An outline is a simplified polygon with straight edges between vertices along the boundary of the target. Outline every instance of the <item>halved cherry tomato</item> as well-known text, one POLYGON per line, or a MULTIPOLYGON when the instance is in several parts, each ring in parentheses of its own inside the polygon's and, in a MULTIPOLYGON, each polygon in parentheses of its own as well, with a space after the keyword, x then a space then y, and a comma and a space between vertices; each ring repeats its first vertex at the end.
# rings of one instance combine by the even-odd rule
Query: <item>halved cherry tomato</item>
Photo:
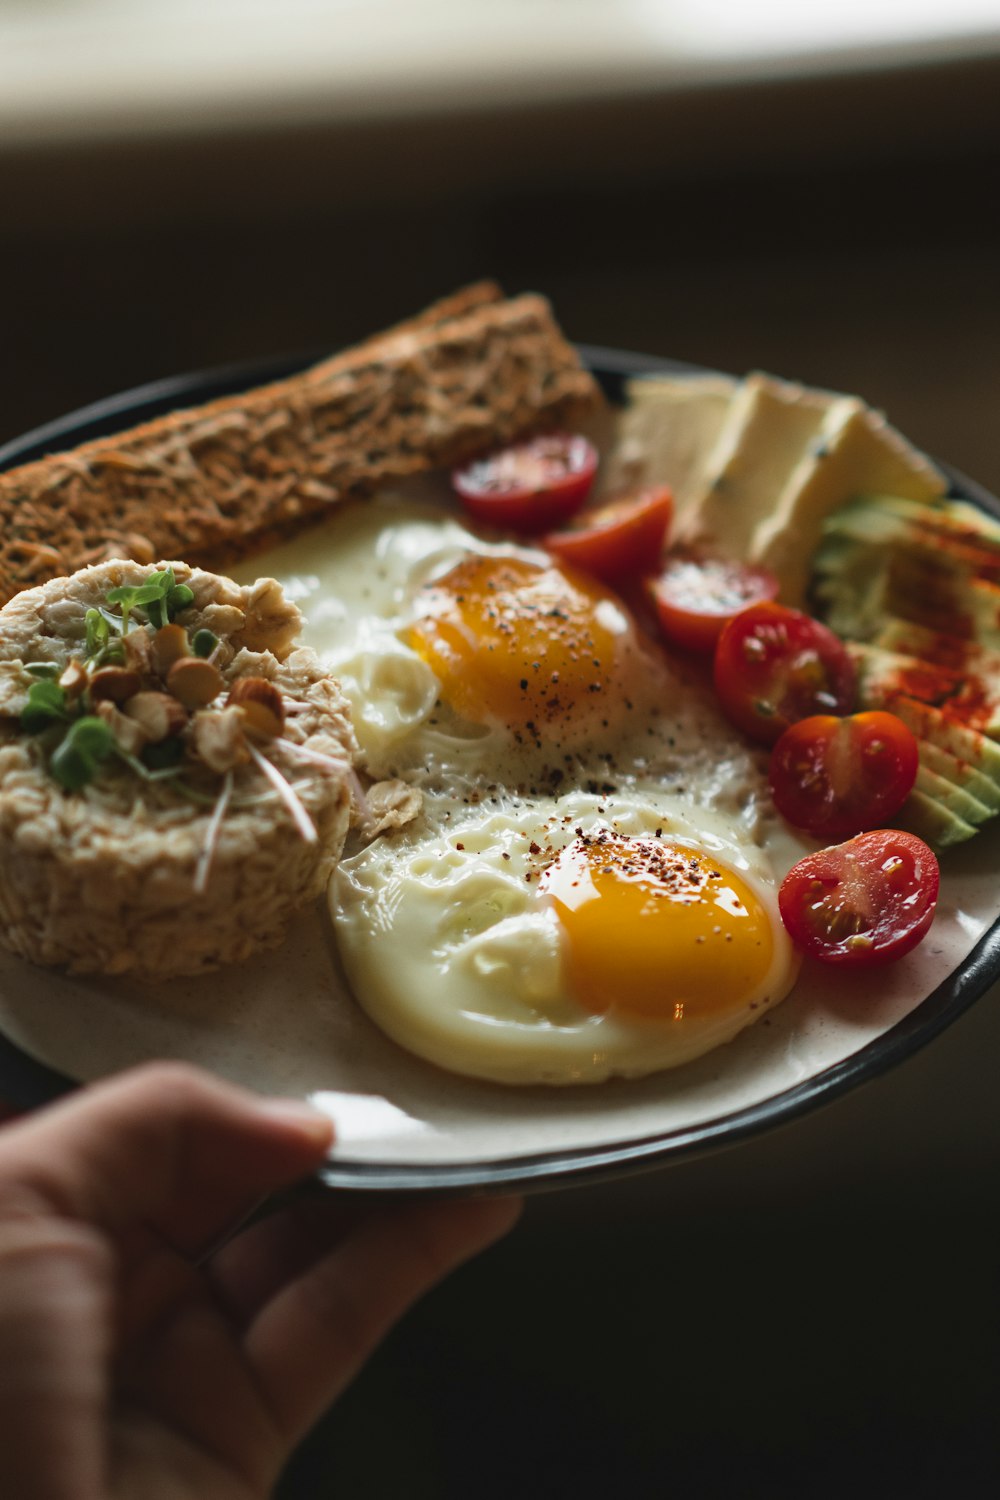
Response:
POLYGON ((776 808, 789 823, 822 839, 840 840, 867 829, 884 827, 901 808, 916 780, 919 756, 917 741, 905 724, 891 712, 869 711, 846 717, 822 715, 802 719, 785 730, 773 748, 770 764, 770 781, 776 808))
POLYGON ((806 856, 790 869, 779 890, 779 909, 790 936, 801 950, 825 963, 851 967, 875 966, 893 961, 911 950, 924 937, 933 919, 939 887, 939 863, 930 848, 915 835, 882 828, 806 856))
POLYGON ((592 444, 582 435, 554 433, 537 436, 495 452, 452 471, 452 486, 470 513, 484 524, 527 534, 541 534, 567 521, 584 503, 596 473, 598 456, 592 444))
POLYGON ((562 560, 612 585, 621 584, 658 568, 673 509, 673 496, 668 486, 659 486, 621 496, 579 518, 576 527, 550 534, 543 539, 545 547, 562 560))
POLYGON ((790 724, 819 713, 844 714, 854 706, 855 666, 842 642, 829 628, 796 610, 768 601, 740 610, 724 628, 717 644, 714 665, 715 688, 728 718, 751 737, 767 745, 775 742, 790 724))
POLYGON ((754 603, 775 598, 779 589, 778 579, 767 570, 727 560, 677 553, 667 559, 659 576, 649 584, 650 595, 656 607, 662 631, 673 644, 692 651, 707 652, 714 650, 723 628, 736 613, 754 603))

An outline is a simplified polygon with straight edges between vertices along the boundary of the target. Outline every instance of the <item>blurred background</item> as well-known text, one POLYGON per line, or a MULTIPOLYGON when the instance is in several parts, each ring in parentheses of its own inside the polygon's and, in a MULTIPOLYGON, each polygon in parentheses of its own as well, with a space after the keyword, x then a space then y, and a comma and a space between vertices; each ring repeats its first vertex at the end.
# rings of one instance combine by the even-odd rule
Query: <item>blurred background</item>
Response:
MULTIPOLYGON (((482 275, 549 294, 571 338, 742 371, 755 367, 863 394, 929 451, 1000 491, 1000 2, 987 0, 469 0, 0 0, 0 441, 101 396, 162 376, 249 357, 339 347, 482 275)), ((1000 1011, 991 996, 924 1054, 860 1093, 758 1142, 636 1180, 536 1200, 516 1237, 450 1283, 411 1316, 290 1467, 281 1500, 577 1496, 790 1497, 994 1495, 1000 1475, 994 1416, 998 1387, 996 1200, 1000 1134, 995 1081, 1000 1011)))

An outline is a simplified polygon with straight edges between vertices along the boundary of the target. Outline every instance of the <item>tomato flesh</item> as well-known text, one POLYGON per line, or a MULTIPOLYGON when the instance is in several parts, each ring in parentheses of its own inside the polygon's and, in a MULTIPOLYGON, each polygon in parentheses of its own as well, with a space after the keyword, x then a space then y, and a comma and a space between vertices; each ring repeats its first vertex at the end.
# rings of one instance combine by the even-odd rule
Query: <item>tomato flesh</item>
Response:
POLYGON ((582 435, 550 432, 507 447, 452 471, 451 484, 469 513, 484 524, 525 534, 538 535, 564 523, 582 507, 592 485, 599 460, 595 447, 582 435))
POLYGON ((619 497, 579 519, 574 528, 549 534, 544 540, 545 547, 560 559, 614 586, 649 573, 658 567, 673 511, 673 496, 668 486, 659 486, 619 497))
POLYGON ((770 780, 775 806, 789 823, 822 839, 839 840, 868 829, 884 826, 900 809, 914 786, 920 756, 915 736, 894 714, 871 710, 842 718, 820 714, 798 721, 785 730, 771 751, 770 780))
POLYGON ((855 688, 855 667, 844 645, 833 632, 804 613, 772 602, 763 602, 741 610, 722 628, 714 659, 714 683, 723 708, 734 724, 760 743, 773 744, 793 722, 818 714, 845 714, 852 708, 855 688))
POLYGON ((881 829, 863 834, 805 857, 789 870, 779 890, 779 910, 791 938, 802 951, 824 963, 848 967, 872 967, 894 961, 912 950, 927 932, 933 920, 939 888, 939 867, 935 855, 921 839, 902 831, 881 829))
POLYGON ((767 570, 723 559, 706 558, 678 553, 667 559, 661 574, 650 583, 650 594, 656 608, 662 632, 671 643, 687 650, 706 653, 714 650, 724 626, 741 610, 757 602, 775 599, 779 588, 778 579, 767 570))

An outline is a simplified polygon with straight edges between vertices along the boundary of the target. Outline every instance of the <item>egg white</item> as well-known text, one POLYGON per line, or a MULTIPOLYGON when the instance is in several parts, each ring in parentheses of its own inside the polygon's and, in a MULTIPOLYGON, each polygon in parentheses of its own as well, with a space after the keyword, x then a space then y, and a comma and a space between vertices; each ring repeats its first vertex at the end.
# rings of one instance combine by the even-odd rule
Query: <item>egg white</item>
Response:
POLYGON ((330 906, 346 977, 369 1015, 395 1040, 422 1057, 454 1072, 510 1084, 599 1082, 612 1076, 634 1077, 682 1064, 725 1042, 783 998, 794 981, 798 965, 777 911, 775 880, 766 855, 735 830, 731 821, 649 789, 613 800, 576 792, 559 799, 522 802, 498 797, 496 807, 471 809, 439 798, 428 804, 421 826, 391 840, 380 840, 342 863, 330 887, 330 906), (769 972, 737 1012, 654 1022, 613 1008, 601 1015, 589 1014, 574 998, 567 978, 565 936, 552 903, 538 893, 539 849, 558 852, 578 836, 604 828, 626 835, 663 835, 721 860, 745 879, 765 907, 775 946, 769 972))

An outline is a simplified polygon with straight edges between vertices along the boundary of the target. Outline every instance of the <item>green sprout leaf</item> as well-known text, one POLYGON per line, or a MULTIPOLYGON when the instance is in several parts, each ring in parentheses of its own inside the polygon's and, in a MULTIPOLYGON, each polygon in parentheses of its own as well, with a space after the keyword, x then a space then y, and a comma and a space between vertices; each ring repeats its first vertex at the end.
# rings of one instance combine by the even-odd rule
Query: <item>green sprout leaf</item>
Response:
POLYGON ((50 680, 40 680, 32 683, 29 689, 27 702, 20 715, 21 728, 28 734, 41 733, 55 723, 66 721, 68 717, 65 691, 55 682, 50 680))
POLYGON ((98 606, 98 612, 109 626, 109 631, 114 633, 119 639, 122 633, 121 627, 122 623, 120 616, 113 613, 103 606, 98 606))
POLYGON ((194 602, 194 592, 188 585, 179 584, 170 589, 166 597, 166 605, 169 619, 173 620, 176 615, 189 608, 194 602))
POLYGON ((109 640, 111 628, 107 620, 97 608, 91 608, 86 611, 85 619, 86 633, 86 654, 88 658, 95 655, 106 646, 109 640))
POLYGON ((73 723, 50 758, 50 769, 54 778, 67 790, 78 791, 92 780, 99 763, 109 755, 114 747, 114 736, 109 726, 101 719, 94 716, 84 716, 73 723))
POLYGON ((195 656, 205 659, 211 656, 219 643, 218 637, 210 630, 206 628, 201 628, 195 634, 191 643, 193 652, 195 656))
MULTIPOLYGON (((168 567, 149 576, 144 583, 134 586, 118 586, 108 591, 105 602, 110 605, 118 605, 121 610, 120 630, 123 635, 127 633, 130 614, 137 609, 144 609, 150 623, 158 629, 169 623, 178 614, 189 608, 194 603, 194 593, 187 584, 177 584, 172 567, 168 567)), ((117 625, 118 621, 112 618, 112 623, 117 625)), ((88 645, 91 639, 88 629, 88 645)))
POLYGON ((96 760, 104 759, 111 751, 114 741, 114 735, 109 725, 102 719, 96 716, 86 715, 78 719, 68 731, 67 738, 83 753, 91 756, 96 760))
POLYGON ((166 623, 166 598, 175 586, 175 578, 171 567, 150 576, 145 583, 133 587, 119 586, 107 591, 106 602, 120 606, 122 613, 122 634, 127 633, 129 616, 133 609, 145 608, 151 622, 158 627, 166 623))
POLYGON ((93 778, 93 766, 92 762, 64 740, 52 754, 49 764, 51 774, 67 791, 79 791, 93 778))
POLYGON ((25 670, 34 677, 40 679, 57 679, 61 674, 61 669, 58 663, 40 661, 36 662, 25 663, 25 670))

